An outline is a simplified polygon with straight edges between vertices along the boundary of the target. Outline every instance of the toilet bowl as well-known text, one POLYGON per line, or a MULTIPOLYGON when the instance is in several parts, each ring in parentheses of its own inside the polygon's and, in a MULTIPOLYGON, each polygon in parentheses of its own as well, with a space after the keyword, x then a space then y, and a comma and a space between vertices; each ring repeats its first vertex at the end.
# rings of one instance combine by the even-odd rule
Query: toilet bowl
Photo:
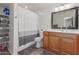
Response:
POLYGON ((40 35, 40 37, 36 37, 34 40, 36 44, 36 48, 39 48, 43 46, 42 37, 43 39, 43 32, 41 30, 40 35))
POLYGON ((39 37, 37 37, 35 38, 36 48, 40 48, 41 46, 41 38, 39 37))

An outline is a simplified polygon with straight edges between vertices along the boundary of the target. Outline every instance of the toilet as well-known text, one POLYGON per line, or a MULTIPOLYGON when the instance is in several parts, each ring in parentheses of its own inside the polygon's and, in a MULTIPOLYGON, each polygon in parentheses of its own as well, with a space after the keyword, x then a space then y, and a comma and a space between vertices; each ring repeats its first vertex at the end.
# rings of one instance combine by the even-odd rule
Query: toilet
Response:
POLYGON ((41 48, 43 45, 42 38, 43 40, 43 31, 40 31, 40 37, 36 37, 34 40, 36 44, 36 48, 41 48))

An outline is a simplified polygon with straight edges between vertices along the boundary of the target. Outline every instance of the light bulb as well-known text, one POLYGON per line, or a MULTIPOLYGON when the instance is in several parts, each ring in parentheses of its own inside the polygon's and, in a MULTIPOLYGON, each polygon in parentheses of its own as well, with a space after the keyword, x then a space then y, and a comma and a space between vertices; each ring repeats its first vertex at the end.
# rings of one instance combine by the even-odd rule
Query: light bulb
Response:
POLYGON ((25 8, 28 8, 26 5, 25 8))
POLYGON ((55 11, 58 11, 58 8, 55 8, 55 11))
POLYGON ((60 6, 60 10, 63 10, 64 8, 64 6, 60 6))

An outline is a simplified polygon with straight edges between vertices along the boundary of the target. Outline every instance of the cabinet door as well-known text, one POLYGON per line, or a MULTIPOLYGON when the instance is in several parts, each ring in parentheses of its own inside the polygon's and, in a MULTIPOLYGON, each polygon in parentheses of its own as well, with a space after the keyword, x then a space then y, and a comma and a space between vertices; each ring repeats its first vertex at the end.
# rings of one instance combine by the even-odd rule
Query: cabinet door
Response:
POLYGON ((44 48, 48 48, 48 36, 44 35, 44 43, 43 41, 44 45, 44 48))
POLYGON ((62 41, 61 45, 62 43, 61 47, 61 51, 62 51, 69 54, 74 54, 75 44, 75 40, 74 39, 66 38, 62 38, 62 41))
POLYGON ((59 37, 51 36, 49 36, 49 48, 53 50, 54 49, 55 50, 59 50, 59 37))

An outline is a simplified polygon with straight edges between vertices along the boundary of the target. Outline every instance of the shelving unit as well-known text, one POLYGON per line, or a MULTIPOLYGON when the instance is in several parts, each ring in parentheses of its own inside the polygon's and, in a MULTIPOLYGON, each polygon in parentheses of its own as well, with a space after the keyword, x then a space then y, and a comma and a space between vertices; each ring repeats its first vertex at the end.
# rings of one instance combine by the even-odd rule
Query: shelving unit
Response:
POLYGON ((0 48, 2 48, 2 49, 7 46, 7 44, 9 40, 9 17, 8 16, 0 15, 0 48))

